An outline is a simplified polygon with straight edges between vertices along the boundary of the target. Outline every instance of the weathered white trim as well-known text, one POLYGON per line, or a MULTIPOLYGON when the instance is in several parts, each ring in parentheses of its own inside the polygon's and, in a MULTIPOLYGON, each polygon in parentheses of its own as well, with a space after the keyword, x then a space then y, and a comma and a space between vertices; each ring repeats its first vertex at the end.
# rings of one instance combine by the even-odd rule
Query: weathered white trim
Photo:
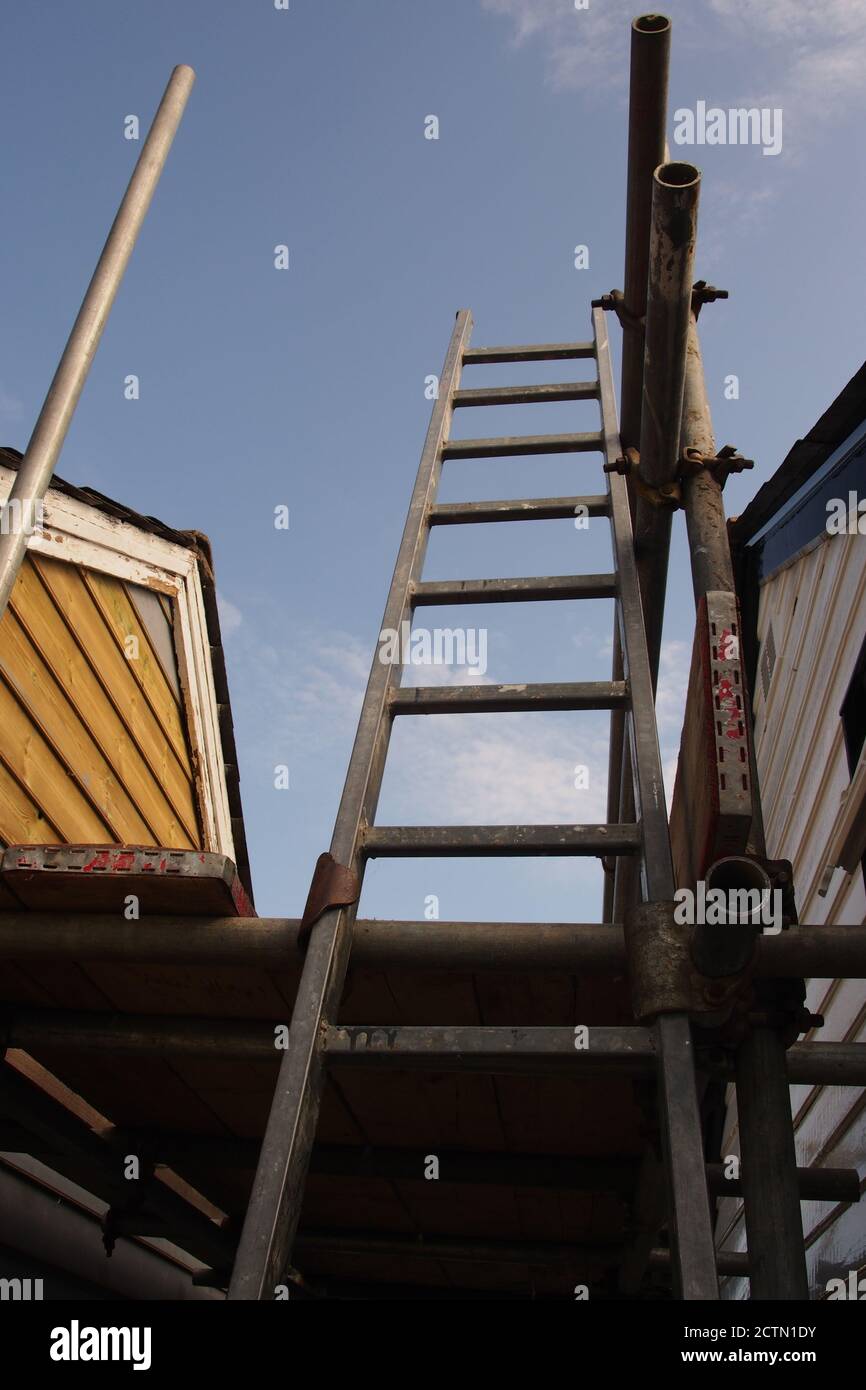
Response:
MULTIPOLYGON (((176 620, 174 631, 180 683, 183 695, 205 850, 225 854, 234 860, 234 847, 205 612, 196 552, 102 512, 98 509, 50 488, 45 498, 42 529, 28 539, 28 549, 169 594, 175 601, 176 620)), ((4 501, 14 483, 15 471, 0 463, 0 502, 4 501)))
POLYGON ((197 565, 183 583, 183 598, 177 605, 179 639, 176 643, 180 680, 186 699, 190 740, 197 785, 201 795, 201 814, 206 849, 225 854, 234 861, 234 848, 215 693, 202 591, 197 565))

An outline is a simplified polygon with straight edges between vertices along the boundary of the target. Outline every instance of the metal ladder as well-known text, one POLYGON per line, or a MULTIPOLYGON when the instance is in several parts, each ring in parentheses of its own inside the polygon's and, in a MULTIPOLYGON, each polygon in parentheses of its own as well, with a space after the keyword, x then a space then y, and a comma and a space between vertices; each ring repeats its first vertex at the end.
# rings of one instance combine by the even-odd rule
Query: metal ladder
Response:
MULTIPOLYGON (((613 597, 624 659, 623 681, 539 685, 400 688, 400 668, 374 658, 328 858, 320 861, 304 920, 311 926, 305 960, 229 1291, 231 1299, 271 1299, 290 1261, 329 1057, 345 1054, 362 1034, 368 1047, 376 1048, 376 1028, 353 1029, 353 1039, 335 1025, 352 945, 356 903, 369 857, 563 855, 636 857, 643 903, 672 901, 674 883, 651 679, 637 576, 626 478, 608 468, 607 494, 436 505, 436 497, 444 460, 597 451, 613 466, 621 454, 604 310, 592 310, 594 342, 470 349, 471 313, 459 311, 443 368, 381 627, 398 633, 420 605, 613 597), (636 803, 635 825, 396 827, 374 824, 393 717, 400 715, 442 712, 616 709, 625 709, 636 803), (424 582, 422 569, 431 526, 574 517, 577 506, 611 519, 615 573, 576 576, 424 582), (602 429, 597 432, 451 441, 448 436, 454 408, 598 398, 602 429), (463 365, 592 358, 596 361, 597 379, 589 382, 460 390, 463 365)), ((663 1014, 652 1028, 591 1028, 587 1054, 575 1053, 572 1030, 559 1028, 388 1028, 387 1065, 429 1065, 459 1056, 479 1065, 519 1054, 602 1070, 642 1058, 656 1078, 668 1197, 667 1209, 676 1294, 685 1299, 717 1299, 718 1290, 690 1023, 685 1014, 663 1014)))

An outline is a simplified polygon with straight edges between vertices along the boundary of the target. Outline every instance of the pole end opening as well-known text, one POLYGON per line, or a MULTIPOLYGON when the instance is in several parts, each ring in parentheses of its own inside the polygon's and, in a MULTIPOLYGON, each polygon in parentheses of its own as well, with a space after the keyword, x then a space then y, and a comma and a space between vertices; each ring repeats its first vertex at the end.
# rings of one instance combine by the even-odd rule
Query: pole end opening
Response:
POLYGON ((671 21, 667 16, 656 13, 651 13, 634 18, 632 27, 636 33, 646 34, 662 33, 671 29, 671 21))
POLYGON ((660 184, 667 187, 687 188, 700 183, 701 175, 700 170, 692 164, 683 162, 671 162, 660 165, 655 171, 654 178, 660 184))

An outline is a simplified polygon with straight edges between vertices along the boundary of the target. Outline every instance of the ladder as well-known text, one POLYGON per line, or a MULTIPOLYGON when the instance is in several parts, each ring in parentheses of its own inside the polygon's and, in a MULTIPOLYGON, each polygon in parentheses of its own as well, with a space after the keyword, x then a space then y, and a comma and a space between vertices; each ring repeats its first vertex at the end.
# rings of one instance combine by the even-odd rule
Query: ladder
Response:
MULTIPOLYGON (((367 859, 371 857, 565 855, 632 858, 639 871, 641 901, 649 904, 671 902, 675 888, 646 636, 638 583, 627 481, 615 468, 621 451, 604 311, 592 312, 593 342, 471 349, 471 313, 460 310, 447 351, 381 626, 397 633, 420 606, 612 597, 623 655, 622 681, 532 685, 400 688, 400 666, 373 660, 330 849, 319 861, 304 919, 309 932, 304 965, 229 1290, 229 1299, 273 1299, 291 1258, 329 1058, 356 1046, 376 1047, 377 1028, 352 1029, 352 1038, 335 1025, 352 947, 356 907, 367 859), (634 824, 394 827, 374 823, 392 724, 395 716, 442 712, 622 709, 626 717, 636 813, 634 824), (431 526, 574 517, 577 507, 610 520, 615 570, 610 574, 424 582, 422 571, 431 526), (608 486, 604 494, 437 505, 436 498, 444 460, 577 452, 602 454, 608 486), (596 432, 449 440, 451 417, 456 408, 592 399, 599 400, 601 428, 596 432), (464 365, 594 358, 597 378, 588 382, 463 390, 460 384, 464 365)), ((675 1293, 683 1299, 717 1299, 718 1288, 691 1030, 686 1014, 662 1013, 652 1027, 591 1028, 586 1054, 577 1053, 567 1028, 508 1028, 388 1028, 387 1064, 430 1065, 456 1054, 493 1070, 503 1052, 559 1061, 569 1056, 575 1067, 618 1068, 631 1056, 650 1057, 657 1088, 675 1293)))

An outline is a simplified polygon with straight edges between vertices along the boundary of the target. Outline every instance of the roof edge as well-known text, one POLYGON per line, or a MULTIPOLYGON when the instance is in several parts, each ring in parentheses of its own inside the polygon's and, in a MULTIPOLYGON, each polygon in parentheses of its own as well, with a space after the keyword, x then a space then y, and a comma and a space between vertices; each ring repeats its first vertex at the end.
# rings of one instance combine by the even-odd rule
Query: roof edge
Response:
POLYGON ((775 473, 762 486, 742 513, 730 522, 731 538, 736 545, 744 545, 773 518, 790 499, 820 468, 866 418, 866 363, 864 363, 804 438, 796 441, 775 473))

